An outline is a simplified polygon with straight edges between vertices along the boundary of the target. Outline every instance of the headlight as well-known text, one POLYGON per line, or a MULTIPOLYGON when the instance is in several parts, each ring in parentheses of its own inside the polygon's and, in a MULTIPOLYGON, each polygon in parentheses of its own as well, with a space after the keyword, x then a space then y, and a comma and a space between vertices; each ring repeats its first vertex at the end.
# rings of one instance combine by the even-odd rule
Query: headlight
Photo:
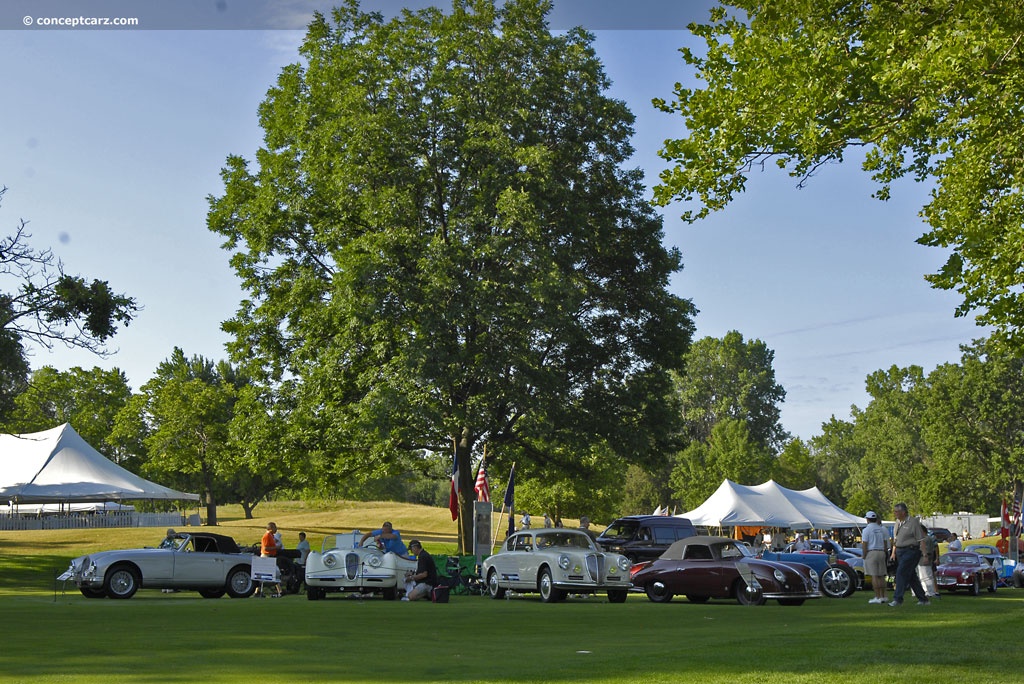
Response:
POLYGON ((624 572, 631 570, 632 563, 629 559, 624 556, 620 556, 617 562, 618 568, 624 572))
POLYGON ((329 554, 323 557, 323 563, 325 567, 330 568, 334 568, 337 564, 337 560, 336 556, 332 554, 329 554))
POLYGON ((558 564, 560 568, 564 571, 568 570, 571 564, 571 560, 568 556, 563 554, 559 556, 558 560, 558 564))
POLYGON ((781 570, 776 568, 773 572, 774 577, 780 584, 784 584, 786 579, 785 574, 781 570))
POLYGON ((77 571, 80 575, 82 579, 89 580, 94 579, 97 573, 97 568, 88 555, 81 560, 81 564, 78 566, 77 571))
POLYGON ((372 568, 378 568, 382 563, 382 557, 378 555, 372 555, 367 559, 367 564, 372 568))

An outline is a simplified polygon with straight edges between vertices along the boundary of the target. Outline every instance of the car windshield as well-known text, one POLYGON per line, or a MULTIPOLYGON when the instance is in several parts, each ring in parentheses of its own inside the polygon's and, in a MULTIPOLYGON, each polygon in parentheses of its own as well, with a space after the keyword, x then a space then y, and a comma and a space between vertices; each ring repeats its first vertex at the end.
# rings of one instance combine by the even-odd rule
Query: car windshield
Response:
POLYGON ((640 524, 636 521, 620 520, 613 523, 605 529, 600 536, 608 538, 619 538, 632 539, 640 524))
POLYGON ((172 538, 164 537, 158 547, 162 549, 177 550, 182 544, 185 538, 177 535, 172 538))
POLYGON ((747 557, 751 557, 754 555, 749 548, 742 544, 734 542, 729 542, 718 545, 718 555, 724 559, 733 559, 747 557))
POLYGON ((572 532, 550 532, 546 533, 541 533, 536 535, 536 549, 559 548, 592 549, 592 544, 590 538, 584 534, 572 532))
POLYGON ((950 554, 945 554, 940 557, 940 565, 952 565, 975 566, 980 565, 980 560, 977 556, 969 554, 961 554, 954 553, 950 554))

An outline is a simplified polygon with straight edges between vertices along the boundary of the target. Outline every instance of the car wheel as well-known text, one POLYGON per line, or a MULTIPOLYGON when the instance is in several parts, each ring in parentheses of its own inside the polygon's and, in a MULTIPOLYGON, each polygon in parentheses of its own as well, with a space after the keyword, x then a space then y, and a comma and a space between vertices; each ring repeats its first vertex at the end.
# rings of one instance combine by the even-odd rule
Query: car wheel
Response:
POLYGON ((976 575, 974 578, 972 586, 970 590, 972 596, 980 596, 980 578, 976 575))
POLYGON ((321 600, 326 597, 326 592, 323 588, 315 587, 307 587, 307 599, 311 601, 321 600))
POLYGON ((657 603, 666 603, 672 600, 673 594, 663 582, 657 580, 650 583, 645 586, 645 592, 650 601, 657 603))
POLYGON ((998 580, 997 577, 993 577, 992 580, 991 584, 988 588, 988 593, 993 593, 997 591, 998 580))
POLYGON ((116 565, 107 572, 104 584, 104 590, 107 596, 113 599, 129 599, 136 593, 140 584, 140 578, 138 570, 133 566, 126 564, 116 565))
POLYGON ((93 599, 106 598, 106 593, 101 589, 95 589, 87 587, 80 587, 80 593, 87 598, 93 599))
POLYGON ((226 584, 226 590, 228 595, 232 598, 246 598, 252 595, 256 588, 255 583, 252 581, 250 568, 245 566, 237 566, 228 573, 226 584))
POLYGON ((488 575, 487 580, 487 589, 489 594, 492 599, 501 599, 505 597, 506 590, 499 585, 498 576, 497 571, 492 569, 488 575))
POLYGON ((781 598, 777 600, 780 606, 798 606, 802 605, 805 601, 805 599, 791 598, 781 598))
POLYGON ((609 590, 607 593, 608 598, 610 603, 623 603, 626 601, 628 593, 626 590, 609 590))
POLYGON ((844 598, 849 596, 856 590, 856 579, 853 572, 841 566, 835 565, 828 567, 822 574, 820 580, 820 586, 823 593, 830 598, 844 598))
POLYGON ((757 589, 750 590, 747 584, 744 580, 740 579, 734 585, 733 593, 738 602, 742 605, 746 605, 757 606, 764 605, 766 601, 761 590, 757 589))
POLYGON ((382 590, 382 596, 384 600, 390 601, 394 601, 397 597, 397 590, 394 586, 390 588, 386 588, 382 590))
POLYGON ((207 589, 199 590, 199 594, 204 598, 211 599, 219 599, 225 594, 225 590, 222 587, 217 589, 207 589))
POLYGON ((709 596, 696 595, 692 595, 688 594, 686 597, 688 601, 692 603, 701 604, 705 603, 709 600, 709 596))
POLYGON ((538 588, 542 601, 546 603, 554 603, 565 599, 566 592, 555 587, 550 569, 543 568, 538 578, 538 588))

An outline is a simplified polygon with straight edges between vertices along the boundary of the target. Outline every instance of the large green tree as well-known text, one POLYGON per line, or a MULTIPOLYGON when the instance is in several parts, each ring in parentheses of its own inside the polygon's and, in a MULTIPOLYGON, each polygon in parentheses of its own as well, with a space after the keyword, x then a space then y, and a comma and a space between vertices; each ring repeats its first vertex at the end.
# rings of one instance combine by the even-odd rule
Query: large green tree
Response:
POLYGON ((1020 257, 1024 244, 1024 146, 1019 132, 1024 126, 1024 6, 1012 0, 969 2, 962 0, 734 0, 713 11, 710 23, 690 27, 706 43, 707 51, 680 50, 705 85, 701 88, 675 87, 674 99, 654 101, 661 109, 683 115, 687 136, 665 142, 661 155, 674 165, 663 173, 655 197, 661 202, 697 200, 685 208, 684 219, 695 220, 727 205, 746 185, 749 175, 774 162, 804 183, 825 164, 842 161, 851 148, 866 148, 863 167, 880 184, 876 196, 886 200, 894 180, 906 176, 931 183, 933 191, 921 214, 930 226, 918 242, 949 249, 946 265, 927 278, 936 287, 955 290, 963 297, 956 314, 976 312, 979 323, 991 324, 1010 338, 1020 338, 1024 321, 1024 273, 1020 257))
MULTIPOLYGON (((575 29, 553 36, 546 23, 551 3, 534 0, 456 0, 447 14, 433 7, 386 21, 351 2, 312 22, 296 63, 285 68, 258 111, 266 145, 255 153, 255 167, 241 157, 230 157, 223 172, 225 192, 210 199, 209 228, 220 234, 249 296, 225 327, 234 337, 231 352, 267 381, 296 377, 300 382, 299 412, 318 430, 324 456, 339 475, 387 469, 406 455, 423 451, 453 454, 459 465, 461 492, 471 492, 471 457, 485 445, 502 469, 516 458, 555 468, 601 444, 633 460, 664 449, 672 414, 664 408, 669 392, 666 369, 677 368, 691 337, 693 306, 667 291, 670 276, 682 267, 679 252, 664 249, 661 220, 645 200, 641 171, 622 168, 630 156, 633 117, 624 104, 605 95, 609 83, 586 32, 575 29)), ((460 538, 471 538, 470 496, 463 499, 460 538)))
POLYGON ((926 387, 922 368, 918 366, 903 368, 893 366, 886 370, 875 371, 866 378, 866 389, 872 400, 863 410, 853 407, 853 416, 856 427, 853 436, 862 458, 851 468, 844 485, 845 498, 850 501, 857 492, 873 492, 881 502, 905 502, 915 511, 934 511, 936 502, 928 495, 929 470, 932 464, 931 452, 922 436, 921 423, 926 387))
POLYGON ((780 422, 780 405, 785 399, 785 390, 776 380, 773 366, 774 352, 761 340, 745 340, 739 332, 731 331, 722 338, 705 337, 695 342, 684 355, 685 369, 675 376, 675 394, 682 413, 686 439, 694 441, 708 441, 716 424, 728 418, 746 423, 749 439, 776 454, 789 437, 780 422))
MULTIPOLYGON (((169 358, 160 363, 155 374, 118 414, 111 440, 117 443, 144 444, 148 456, 143 472, 183 489, 200 489, 207 509, 207 524, 217 525, 217 504, 228 500, 236 492, 232 478, 240 460, 246 461, 246 455, 237 453, 231 441, 230 429, 240 391, 249 384, 247 379, 226 362, 215 363, 201 356, 186 357, 183 351, 176 347, 169 358)), ((261 422, 254 418, 246 423, 255 432, 250 436, 256 450, 263 442, 261 422)))
POLYGON ((989 340, 964 348, 960 364, 944 364, 929 374, 922 424, 922 433, 930 448, 934 466, 929 474, 930 494, 941 510, 954 511, 962 510, 997 511, 1001 500, 1012 495, 1014 483, 1024 480, 1024 358, 989 340))

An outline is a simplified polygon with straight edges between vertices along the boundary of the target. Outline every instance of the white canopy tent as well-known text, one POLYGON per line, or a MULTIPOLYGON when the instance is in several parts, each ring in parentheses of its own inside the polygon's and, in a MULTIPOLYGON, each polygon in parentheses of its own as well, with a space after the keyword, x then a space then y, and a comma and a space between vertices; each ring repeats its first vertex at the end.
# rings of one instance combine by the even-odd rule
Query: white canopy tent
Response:
POLYGON ((198 494, 180 492, 149 481, 113 463, 90 445, 68 423, 42 432, 18 435, 0 434, 0 501, 16 504, 94 502, 150 499, 199 501, 198 494))
POLYGON ((861 527, 866 524, 865 518, 854 515, 840 508, 826 498, 816 487, 798 491, 782 487, 772 480, 756 486, 740 485, 726 479, 706 501, 694 510, 683 513, 678 516, 690 519, 693 524, 707 527, 758 526, 794 529, 825 529, 861 527))

